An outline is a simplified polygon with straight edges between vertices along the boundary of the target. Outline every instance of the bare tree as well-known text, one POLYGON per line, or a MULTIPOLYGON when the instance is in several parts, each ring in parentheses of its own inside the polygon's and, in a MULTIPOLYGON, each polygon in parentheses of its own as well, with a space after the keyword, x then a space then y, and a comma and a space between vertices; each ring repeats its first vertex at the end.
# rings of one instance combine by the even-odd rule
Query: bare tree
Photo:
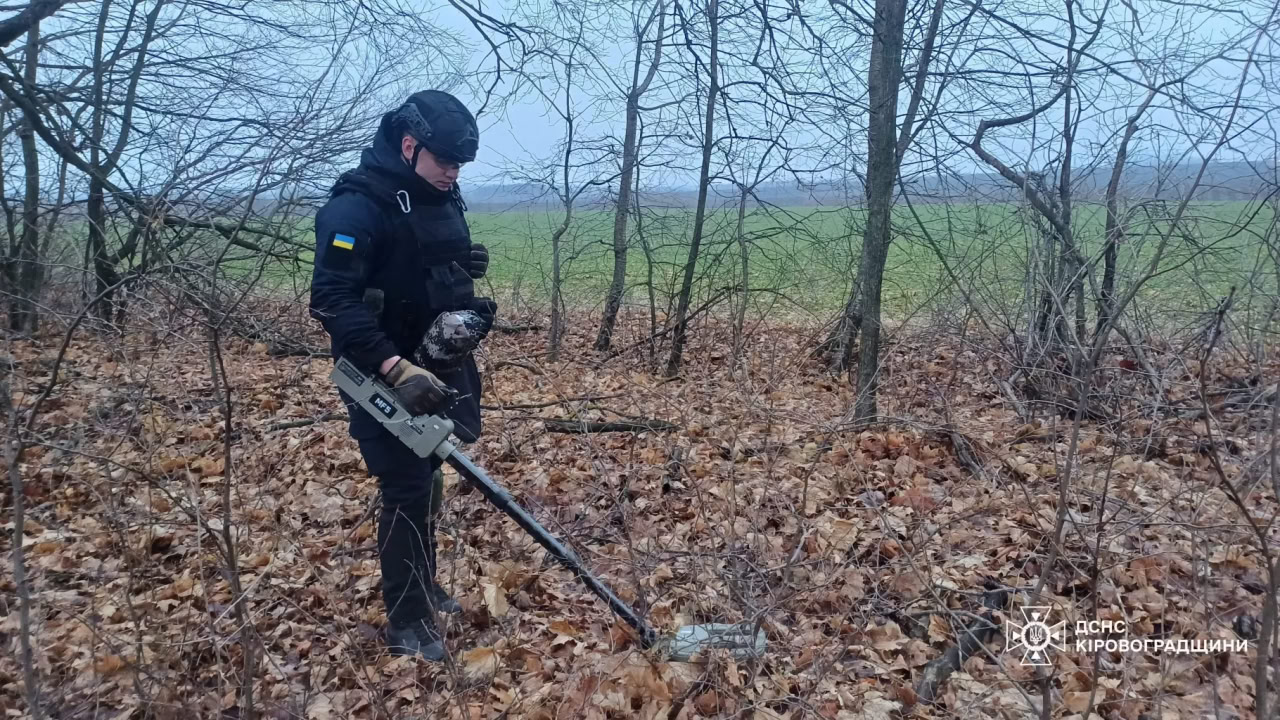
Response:
MULTIPOLYGON (((855 338, 861 337, 856 385, 858 397, 854 411, 856 418, 871 419, 877 415, 876 397, 880 372, 881 298, 885 265, 892 240, 892 216, 896 183, 902 163, 928 117, 921 118, 945 4, 944 0, 934 1, 925 26, 916 29, 921 35, 906 113, 899 125, 897 99, 904 79, 903 59, 906 30, 906 2, 877 2, 872 25, 867 87, 868 107, 866 177, 862 187, 867 209, 858 274, 831 341, 833 369, 846 369, 855 338)), ((937 82, 938 94, 946 82, 937 82)))
MULTIPOLYGON (((11 218, 10 246, 15 280, 4 287, 25 327, 34 331, 40 312, 56 318, 62 341, 48 379, 35 394, 11 368, 20 339, 6 334, 2 396, 8 425, 5 453, 15 525, 13 572, 20 584, 21 628, 13 637, 24 671, 29 712, 38 717, 67 690, 40 682, 43 578, 28 572, 23 547, 24 494, 39 484, 29 462, 31 447, 51 447, 60 421, 41 414, 47 397, 72 391, 77 379, 61 365, 80 330, 95 314, 124 336, 155 320, 162 334, 181 335, 192 318, 205 320, 212 383, 223 410, 223 475, 220 516, 206 517, 198 500, 186 517, 212 544, 232 596, 227 615, 237 621, 239 665, 226 675, 245 718, 261 713, 264 696, 254 693, 261 665, 250 586, 241 585, 239 557, 244 550, 231 459, 242 412, 232 405, 234 379, 220 361, 225 337, 263 332, 259 307, 246 308, 273 262, 305 265, 311 244, 301 236, 318 193, 332 184, 333 169, 365 145, 370 121, 403 97, 404 80, 423 81, 423 66, 399 63, 423 37, 370 22, 367 12, 381 3, 351 9, 344 3, 279 3, 270 7, 230 3, 108 2, 69 8, 52 23, 32 22, 22 62, 0 51, 0 86, 6 135, 17 129, 26 150, 21 236, 11 218), (77 305, 75 292, 50 292, 48 305, 38 305, 39 283, 47 273, 89 278, 92 286, 77 305), (58 226, 66 196, 73 196, 89 222, 58 226), (327 61, 280 72, 303 53, 327 61), (71 245, 83 261, 54 265, 71 245), (131 326, 123 311, 128 298, 142 323, 131 326), (380 44, 380 51, 363 60, 359 53, 380 44), (39 166, 52 168, 48 184, 39 174, 39 166)), ((101 481, 119 479, 119 445, 105 444, 101 481)), ((139 651, 135 689, 139 702, 148 703, 148 662, 139 651)), ((94 438, 70 437, 58 452, 98 452, 94 438)), ((445 86, 454 71, 443 58, 429 67, 445 86)), ((134 351, 115 346, 101 348, 112 359, 124 363, 134 351)), ((138 614, 137 599, 126 590, 120 603, 127 614, 138 614)), ((77 480, 91 495, 100 491, 91 475, 77 480)), ((126 556, 120 567, 132 577, 139 561, 126 556)), ((271 287, 265 306, 280 302, 279 287, 271 287)), ((149 349, 158 355, 174 352, 167 341, 149 349)), ((17 174, 5 166, 8 188, 17 174)))
POLYGON ((75 0, 38 0, 27 5, 16 8, 6 8, 7 10, 20 9, 17 14, 0 22, 0 48, 6 47, 16 39, 27 33, 43 19, 51 16, 64 6, 72 3, 75 0))
POLYGON ((858 283, 862 296, 861 309, 861 340, 857 382, 858 398, 855 409, 856 419, 873 420, 877 413, 876 397, 880 371, 879 361, 881 312, 881 290, 888 249, 891 242, 893 195, 898 166, 897 151, 897 100, 902 74, 902 48, 907 0, 876 0, 868 86, 869 110, 866 196, 868 211, 858 283))
MULTIPOLYGON (((694 276, 705 226, 712 151, 715 143, 715 111, 719 86, 719 29, 718 0, 708 0, 705 11, 709 30, 709 54, 706 67, 707 85, 704 126, 701 142, 701 166, 698 181, 698 196, 688 254, 683 270, 683 280, 679 293, 671 348, 665 370, 666 377, 678 375, 687 333, 688 314, 692 293, 694 276)), ((686 46, 701 66, 701 60, 693 49, 687 19, 682 25, 686 38, 686 46)))
MULTIPOLYGON (((748 205, 752 203, 761 204, 756 190, 785 171, 790 153, 786 138, 792 119, 786 118, 777 119, 766 113, 758 135, 732 134, 719 147, 724 156, 724 173, 736 192, 736 217, 731 239, 738 252, 738 296, 733 314, 732 356, 735 367, 745 351, 746 334, 745 329, 748 310, 752 300, 752 267, 751 258, 755 249, 752 234, 747 228, 748 205)), ((722 112, 728 120, 733 115, 727 93, 721 93, 722 112)), ((780 232, 778 228, 765 228, 764 233, 780 232)), ((747 129, 739 126, 735 133, 746 133, 747 129)))
MULTIPOLYGON (((117 168, 134 130, 133 116, 138 102, 138 88, 148 64, 150 46, 157 33, 157 24, 166 3, 155 2, 145 17, 140 39, 135 37, 132 28, 137 13, 142 10, 142 3, 136 2, 129 8, 123 29, 118 35, 114 48, 107 48, 112 2, 108 1, 101 4, 91 57, 89 99, 90 125, 87 138, 89 173, 89 191, 87 205, 88 234, 86 253, 92 265, 95 284, 92 294, 100 298, 97 310, 101 319, 110 320, 115 314, 114 293, 107 291, 118 283, 120 277, 116 267, 124 255, 132 252, 133 244, 128 242, 116 253, 107 249, 108 226, 106 192, 103 180, 117 168), (120 106, 112 109, 108 104, 108 86, 122 83, 125 87, 123 96, 111 99, 120 106), (121 119, 114 138, 108 138, 108 112, 121 119), (135 50, 127 45, 136 39, 138 44, 135 50), (131 61, 125 59, 126 53, 132 55, 131 61)), ((130 233, 131 240, 140 237, 140 230, 130 233)))
POLYGON ((594 347, 602 353, 610 348, 614 329, 625 292, 627 259, 630 244, 628 239, 627 228, 632 203, 633 185, 639 149, 638 129, 642 98, 648 90, 660 66, 665 32, 666 9, 665 0, 656 0, 644 22, 634 24, 634 54, 631 64, 632 73, 630 86, 625 93, 625 121, 622 145, 622 156, 617 197, 615 201, 613 233, 613 273, 594 347), (656 19, 657 25, 653 38, 653 50, 643 77, 641 75, 649 30, 656 19))
MULTIPOLYGON (((33 333, 38 329, 39 314, 36 310, 43 275, 39 250, 40 236, 38 224, 41 192, 39 171, 40 161, 32 122, 24 117, 21 123, 20 135, 25 176, 24 201, 22 215, 22 232, 16 250, 8 266, 12 273, 10 280, 13 294, 9 316, 10 330, 33 333)), ((32 24, 28 34, 24 62, 23 81, 28 88, 36 86, 40 43, 39 20, 32 24)))
POLYGON ((546 48, 533 54, 528 72, 529 81, 564 127, 564 136, 555 159, 544 164, 553 169, 545 173, 516 172, 515 178, 542 186, 554 193, 563 214, 550 233, 551 250, 550 325, 548 336, 549 359, 554 362, 559 359, 566 321, 566 305, 564 299, 563 274, 567 263, 581 251, 566 253, 563 241, 573 225, 575 205, 583 194, 612 182, 618 175, 606 163, 612 149, 606 140, 582 139, 579 124, 581 95, 586 87, 595 84, 593 69, 590 61, 595 60, 596 51, 587 45, 587 24, 586 9, 555 6, 549 22, 551 26, 540 29, 546 40, 546 48), (539 77, 544 69, 549 79, 539 77))

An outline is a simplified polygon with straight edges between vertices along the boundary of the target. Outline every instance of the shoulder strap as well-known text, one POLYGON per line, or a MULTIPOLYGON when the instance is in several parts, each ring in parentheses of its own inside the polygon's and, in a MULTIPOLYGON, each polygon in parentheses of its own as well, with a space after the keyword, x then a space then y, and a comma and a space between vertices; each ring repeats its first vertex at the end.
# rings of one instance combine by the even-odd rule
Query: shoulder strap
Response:
POLYGON ((468 209, 466 204, 462 197, 459 185, 455 182, 451 188, 451 198, 461 211, 465 213, 468 209))
POLYGON ((367 198, 372 201, 382 210, 388 212, 401 212, 401 208, 394 189, 383 185, 370 178, 368 174, 355 169, 343 173, 330 191, 330 196, 334 197, 346 193, 355 193, 367 198))

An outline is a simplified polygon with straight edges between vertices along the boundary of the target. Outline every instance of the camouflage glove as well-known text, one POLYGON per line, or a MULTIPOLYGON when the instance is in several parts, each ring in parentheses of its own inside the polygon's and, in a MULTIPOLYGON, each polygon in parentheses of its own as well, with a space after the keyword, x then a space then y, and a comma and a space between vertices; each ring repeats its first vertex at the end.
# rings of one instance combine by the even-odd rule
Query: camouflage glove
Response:
POLYGON ((497 303, 488 298, 474 298, 466 309, 446 312, 437 316, 425 334, 419 350, 423 358, 432 362, 453 365, 475 350, 491 330, 496 316, 497 303))
POLYGON ((415 416, 428 414, 437 408, 446 400, 456 396, 457 391, 440 380, 433 374, 401 358, 385 376, 401 404, 411 414, 415 416))

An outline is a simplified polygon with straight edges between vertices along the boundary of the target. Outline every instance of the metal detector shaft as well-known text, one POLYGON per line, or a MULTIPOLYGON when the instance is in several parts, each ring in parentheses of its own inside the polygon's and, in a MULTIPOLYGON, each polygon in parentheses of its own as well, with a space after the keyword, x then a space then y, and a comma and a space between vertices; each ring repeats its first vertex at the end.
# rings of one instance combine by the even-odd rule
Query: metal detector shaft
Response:
POLYGON ((474 483, 489 501, 510 517, 562 564, 574 572, 584 585, 600 598, 606 601, 615 614, 621 617, 639 633, 643 647, 651 648, 657 640, 657 633, 643 621, 636 612, 619 598, 587 570, 573 551, 565 546, 545 529, 501 487, 467 457, 454 448, 445 459, 460 475, 474 483))
POLYGON ((658 634, 640 616, 586 569, 577 555, 547 531, 497 483, 455 447, 448 439, 454 427, 452 420, 436 415, 413 416, 399 404, 394 392, 376 377, 367 374, 345 358, 338 358, 330 377, 351 399, 380 421, 387 429, 420 457, 437 455, 481 491, 487 500, 510 517, 563 565, 570 569, 593 593, 607 602, 611 609, 639 633, 642 646, 648 649, 658 641, 658 634))

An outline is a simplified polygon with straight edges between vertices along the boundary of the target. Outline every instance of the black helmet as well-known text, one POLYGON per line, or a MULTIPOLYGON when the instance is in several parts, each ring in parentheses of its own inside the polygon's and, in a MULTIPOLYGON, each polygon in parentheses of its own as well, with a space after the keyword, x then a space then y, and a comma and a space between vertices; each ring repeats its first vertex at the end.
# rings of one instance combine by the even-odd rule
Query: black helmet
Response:
POLYGON ((397 111, 395 118, 397 125, 417 140, 433 154, 442 159, 461 163, 470 162, 475 159, 478 148, 478 127, 470 111, 454 96, 443 91, 427 90, 412 94, 397 111))

